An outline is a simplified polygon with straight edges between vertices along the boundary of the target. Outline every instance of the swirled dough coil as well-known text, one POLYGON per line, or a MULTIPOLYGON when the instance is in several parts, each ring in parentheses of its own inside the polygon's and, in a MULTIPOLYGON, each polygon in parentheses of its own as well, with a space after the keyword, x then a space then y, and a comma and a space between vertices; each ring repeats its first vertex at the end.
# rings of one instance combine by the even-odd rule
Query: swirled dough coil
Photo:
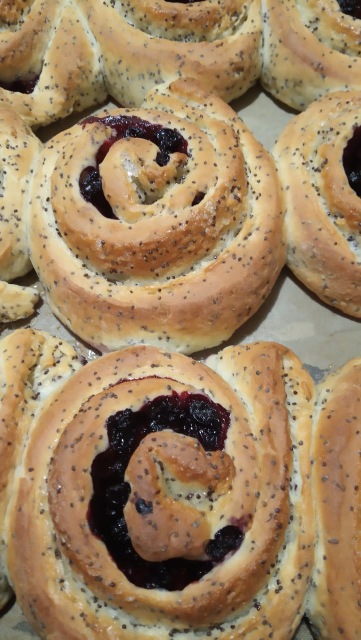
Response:
POLYGON ((345 2, 334 0, 262 0, 263 28, 261 81, 265 89, 282 102, 297 110, 304 110, 311 102, 325 94, 333 91, 351 89, 361 90, 361 16, 359 3, 345 2))
POLYGON ((228 105, 219 98, 205 92, 193 80, 179 80, 152 90, 140 110, 112 110, 84 120, 56 136, 45 145, 37 175, 29 235, 32 262, 43 284, 52 310, 74 333, 100 350, 115 349, 130 343, 145 342, 189 353, 217 344, 226 339, 257 310, 269 294, 285 261, 282 215, 277 177, 271 157, 228 105))
POLYGON ((37 292, 31 288, 12 283, 15 279, 28 273, 32 269, 29 253, 26 230, 34 168, 37 162, 42 146, 29 128, 10 106, 3 104, 0 108, 0 169, 1 173, 0 190, 0 322, 6 322, 23 318, 31 315, 38 298, 37 292))
POLYGON ((7 506, 12 493, 14 477, 26 446, 32 422, 42 406, 51 400, 52 394, 56 392, 61 384, 81 366, 76 353, 69 344, 46 333, 31 329, 18 329, 0 341, 0 451, 1 461, 0 484, 0 527, 1 535, 0 558, 0 608, 3 608, 12 596, 13 592, 7 578, 4 555, 6 551, 7 506))
POLYGON ((311 420, 315 385, 293 352, 273 343, 257 343, 243 347, 230 347, 211 357, 203 364, 181 354, 162 351, 154 347, 135 346, 100 357, 75 373, 36 419, 13 485, 13 497, 8 510, 6 560, 11 581, 23 611, 42 638, 65 637, 69 640, 115 639, 132 640, 140 635, 156 640, 208 637, 229 640, 236 637, 265 638, 265 631, 281 640, 291 638, 301 618, 313 560, 313 512, 309 481, 311 420), (114 515, 115 546, 98 528, 114 515), (138 556, 129 544, 129 534, 140 549, 138 556), (120 548, 116 562, 110 554, 120 548), (232 543, 225 547, 224 533, 232 543), (100 506, 100 521, 94 518, 100 506))
POLYGON ((0 88, 0 101, 7 100, 31 127, 43 126, 66 116, 74 111, 80 111, 100 102, 106 98, 102 69, 100 65, 98 49, 79 2, 64 0, 8 0, 0 4, 0 88))
POLYGON ((209 0, 187 3, 158 0, 132 0, 128 3, 91 0, 85 0, 89 24, 100 48, 106 83, 110 93, 124 106, 140 106, 149 90, 156 84, 172 81, 179 77, 193 77, 210 91, 219 95, 228 102, 243 94, 256 83, 260 73, 260 49, 262 28, 260 0, 223 0, 219 2, 209 0))
POLYGON ((302 113, 293 117, 280 135, 273 151, 283 192, 287 246, 287 264, 299 280, 324 302, 353 317, 361 318, 361 257, 360 234, 361 215, 359 150, 361 139, 361 122, 360 117, 361 93, 349 91, 330 94, 313 103, 302 113))
POLYGON ((314 497, 316 522, 315 564, 311 586, 308 595, 307 611, 317 638, 332 640, 355 640, 361 638, 361 614, 360 581, 361 575, 360 552, 361 547, 360 538, 360 459, 361 437, 360 433, 361 409, 361 360, 355 357, 335 372, 329 375, 318 385, 314 424, 312 451, 312 493, 314 497))
POLYGON ((127 3, 98 0, 7 0, 0 5, 0 102, 7 99, 30 126, 39 127, 60 119, 75 111, 82 111, 91 106, 101 104, 109 94, 123 106, 140 106, 147 92, 155 85, 181 77, 193 76, 227 101, 240 96, 256 83, 260 73, 261 14, 259 0, 205 0, 189 3, 172 2, 168 0, 133 0, 127 3))

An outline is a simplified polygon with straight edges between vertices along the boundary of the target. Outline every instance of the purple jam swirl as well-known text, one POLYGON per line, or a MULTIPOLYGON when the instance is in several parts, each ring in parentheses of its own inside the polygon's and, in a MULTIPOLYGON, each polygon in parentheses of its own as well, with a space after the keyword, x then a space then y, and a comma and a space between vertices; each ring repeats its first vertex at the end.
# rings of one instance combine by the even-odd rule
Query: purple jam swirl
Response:
POLYGON ((31 94, 34 90, 36 86, 39 79, 39 75, 34 74, 27 78, 18 78, 13 81, 9 82, 1 81, 0 79, 0 88, 8 91, 21 93, 24 94, 31 94))
POLYGON ((352 136, 348 141, 343 152, 343 166, 350 186, 356 193, 361 198, 361 125, 355 128, 352 136))
POLYGON ((337 0, 339 5, 342 12, 355 18, 361 19, 361 4, 360 0, 337 0))
POLYGON ((113 132, 110 138, 106 139, 100 147, 96 155, 96 167, 88 166, 81 172, 79 180, 80 191, 84 199, 92 204, 107 218, 115 218, 112 210, 103 193, 101 178, 99 172, 99 166, 106 156, 111 146, 117 141, 123 138, 140 138, 148 140, 157 145, 159 150, 156 157, 156 161, 159 166, 165 166, 169 161, 171 153, 179 152, 187 154, 188 146, 187 141, 176 129, 166 128, 161 125, 148 122, 136 116, 125 115, 109 116, 102 117, 91 116, 82 121, 81 125, 85 127, 88 123, 101 122, 105 125, 111 127, 113 132))
MULTIPOLYGON (((206 451, 223 450, 230 422, 229 413, 221 406, 202 394, 179 393, 174 392, 168 396, 160 396, 148 402, 139 410, 134 412, 129 409, 119 411, 109 417, 105 423, 110 447, 94 458, 91 471, 94 492, 89 504, 88 517, 90 527, 93 533, 103 541, 117 566, 133 584, 147 589, 160 588, 172 591, 182 589, 190 583, 198 580, 207 573, 229 553, 239 548, 243 541, 246 522, 231 522, 224 525, 208 543, 205 550, 209 559, 203 560, 192 560, 181 558, 176 558, 158 562, 152 562, 142 559, 134 550, 128 533, 123 511, 130 494, 130 485, 123 479, 130 458, 143 438, 149 433, 170 429, 177 433, 197 438, 206 451)), ((140 497, 137 512, 146 514, 149 504, 140 497)))

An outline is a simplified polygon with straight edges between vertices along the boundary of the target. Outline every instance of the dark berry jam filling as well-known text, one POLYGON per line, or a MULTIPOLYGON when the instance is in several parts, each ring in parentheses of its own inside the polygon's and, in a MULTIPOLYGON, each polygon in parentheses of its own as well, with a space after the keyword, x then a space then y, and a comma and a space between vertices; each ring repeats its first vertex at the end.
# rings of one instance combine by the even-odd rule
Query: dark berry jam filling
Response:
POLYGON ((179 152, 187 155, 188 143, 177 130, 165 127, 161 125, 148 122, 136 116, 119 115, 102 117, 91 116, 82 121, 83 127, 90 123, 100 122, 112 128, 113 133, 100 147, 96 155, 96 167, 88 166, 81 173, 79 180, 80 191, 85 200, 93 204, 106 218, 115 218, 111 208, 104 195, 99 170, 99 166, 106 156, 111 146, 117 141, 123 138, 140 138, 148 140, 157 145, 159 150, 156 157, 156 161, 159 166, 165 166, 169 161, 171 153, 179 152))
POLYGON ((339 5, 342 12, 355 18, 361 18, 361 1, 359 0, 337 0, 339 5))
MULTIPOLYGON (((89 505, 88 519, 92 532, 103 540, 110 554, 118 567, 133 584, 147 589, 158 588, 170 590, 181 590, 190 583, 198 580, 207 573, 228 554, 239 548, 244 538, 245 522, 230 523, 218 531, 214 538, 209 541, 205 549, 208 559, 204 560, 193 560, 176 558, 158 562, 146 561, 137 554, 132 546, 123 512, 130 493, 130 485, 123 479, 130 458, 143 438, 149 433, 170 429, 178 433, 196 438, 206 451, 223 450, 230 421, 229 413, 221 406, 202 394, 174 393, 168 396, 160 396, 148 402, 137 412, 128 409, 120 411, 109 417, 106 422, 109 444, 109 448, 95 457, 91 472, 94 493, 89 505)), ((152 504, 140 498, 136 506, 139 513, 149 513, 152 508, 152 504)))
POLYGON ((39 79, 39 75, 33 75, 25 79, 26 78, 18 78, 11 82, 0 81, 0 88, 8 91, 21 93, 24 94, 31 94, 34 90, 39 79))
POLYGON ((343 154, 343 166, 350 186, 356 193, 361 198, 361 126, 355 128, 352 138, 346 144, 343 154))

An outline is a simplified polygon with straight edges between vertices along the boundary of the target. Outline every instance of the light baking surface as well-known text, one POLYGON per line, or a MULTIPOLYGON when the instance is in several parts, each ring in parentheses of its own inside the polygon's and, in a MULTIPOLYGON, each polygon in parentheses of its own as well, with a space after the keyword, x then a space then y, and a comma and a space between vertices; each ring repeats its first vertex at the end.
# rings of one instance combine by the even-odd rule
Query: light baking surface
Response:
MULTIPOLYGON (((284 268, 270 296, 253 318, 236 332, 230 343, 235 344, 250 342, 260 339, 279 342, 292 349, 307 367, 317 382, 327 372, 335 369, 352 357, 361 356, 361 348, 358 342, 361 336, 361 326, 359 321, 344 316, 319 302, 295 280, 288 270, 284 268)), ((267 149, 271 149, 279 133, 294 113, 269 98, 259 87, 255 87, 232 105, 257 138, 267 149)), ((82 355, 89 359, 97 358, 96 354, 84 344, 78 341, 52 314, 44 301, 37 310, 36 316, 31 320, 31 326, 40 329, 45 330, 72 343, 82 355)), ((24 640, 38 637, 30 629, 16 604, 8 609, 0 619, 0 640, 24 640)), ((66 121, 38 133, 43 140, 77 120, 79 116, 73 116, 66 121)), ((23 321, 4 326, 0 332, 3 337, 20 326, 27 326, 30 322, 23 321)), ((305 624, 302 624, 296 635, 294 640, 309 640, 311 636, 305 624)), ((34 275, 30 274, 22 282, 36 285, 41 293, 41 288, 34 275)), ((196 354, 196 358, 201 359, 212 351, 196 354)))

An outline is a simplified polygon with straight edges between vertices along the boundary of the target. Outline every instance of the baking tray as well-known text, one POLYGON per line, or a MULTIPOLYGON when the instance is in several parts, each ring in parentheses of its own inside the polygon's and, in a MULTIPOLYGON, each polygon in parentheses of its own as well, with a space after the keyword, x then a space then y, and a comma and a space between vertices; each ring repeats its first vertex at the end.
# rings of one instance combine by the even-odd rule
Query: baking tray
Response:
MULTIPOLYGON (((347 317, 323 304, 302 286, 292 275, 287 268, 284 268, 270 296, 254 316, 234 334, 228 344, 248 343, 257 340, 264 340, 280 342, 293 350, 309 370, 316 381, 322 378, 326 372, 334 370, 352 357, 361 356, 361 326, 359 321, 347 317)), ((259 141, 269 150, 287 122, 296 113, 272 99, 257 85, 244 96, 232 103, 234 109, 259 141)), ((33 319, 0 326, 0 332, 3 337, 17 328, 30 325, 35 328, 47 331, 72 343, 80 354, 91 360, 99 355, 69 332, 53 315, 43 298, 33 319)), ((15 601, 10 605, 0 618, 0 640, 25 640, 39 637, 30 629, 15 601)), ((37 132, 40 138, 44 141, 62 129, 68 127, 80 118, 79 114, 70 117, 64 121, 37 132)), ((312 638, 305 623, 302 623, 295 636, 295 640, 308 640, 312 638)), ((43 291, 33 272, 20 281, 21 284, 30 284, 43 291)), ((219 348, 196 354, 194 358, 201 359, 219 348)))

